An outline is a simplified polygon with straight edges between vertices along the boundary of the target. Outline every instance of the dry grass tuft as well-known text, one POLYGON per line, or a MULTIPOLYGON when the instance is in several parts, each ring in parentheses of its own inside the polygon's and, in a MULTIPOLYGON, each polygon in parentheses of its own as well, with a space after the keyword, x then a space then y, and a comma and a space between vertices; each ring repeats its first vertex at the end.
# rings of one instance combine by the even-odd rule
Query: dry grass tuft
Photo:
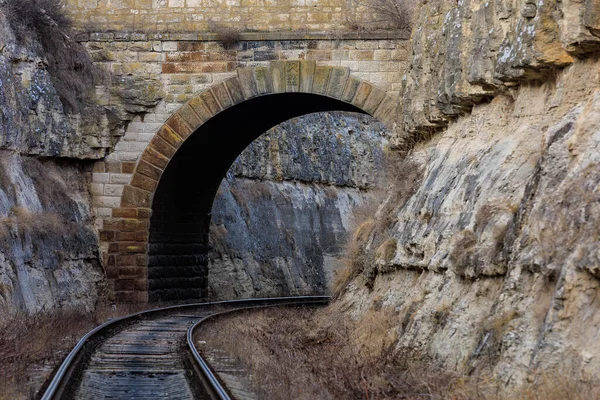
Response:
POLYGON ((58 366, 82 336, 96 326, 110 319, 154 307, 146 304, 122 304, 114 305, 102 304, 93 313, 75 309, 44 312, 33 315, 18 314, 3 318, 0 322, 0 399, 34 398, 53 369, 58 366))
MULTIPOLYGON (((399 315, 393 310, 383 307, 379 311, 370 310, 358 321, 330 308, 319 310, 295 309, 271 309, 237 314, 209 322, 198 333, 198 346, 215 346, 237 360, 239 365, 251 374, 253 389, 261 398, 278 399, 399 399, 506 400, 510 399, 541 400, 583 399, 600 398, 600 386, 571 375, 557 372, 532 371, 532 382, 521 388, 507 388, 505 384, 486 374, 468 375, 462 372, 445 370, 419 354, 409 354, 394 350, 399 315)), ((502 329, 515 315, 509 312, 497 321, 490 321, 490 329, 502 329)))
POLYGON ((387 189, 375 189, 373 198, 367 203, 353 210, 356 228, 355 233, 347 245, 345 266, 337 271, 334 276, 333 291, 335 296, 341 295, 349 283, 361 273, 367 277, 366 286, 371 286, 378 272, 376 266, 377 262, 387 264, 392 260, 398 244, 395 239, 389 238, 389 234, 395 223, 400 210, 415 192, 421 181, 423 170, 422 166, 411 160, 404 158, 397 152, 387 153, 385 171, 383 181, 379 186, 387 189))
POLYGON ((6 240, 13 232, 18 235, 43 235, 62 234, 68 231, 66 222, 61 220, 57 214, 45 212, 39 213, 35 213, 23 207, 13 207, 9 215, 0 219, 0 239, 6 240))

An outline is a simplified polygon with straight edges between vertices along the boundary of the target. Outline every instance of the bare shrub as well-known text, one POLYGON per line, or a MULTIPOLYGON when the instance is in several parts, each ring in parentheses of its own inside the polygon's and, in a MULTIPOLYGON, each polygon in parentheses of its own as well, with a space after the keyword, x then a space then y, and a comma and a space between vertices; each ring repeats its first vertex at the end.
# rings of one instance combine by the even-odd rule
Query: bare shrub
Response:
POLYGON ((72 39, 72 20, 65 14, 63 0, 4 0, 0 5, 0 9, 5 15, 16 37, 23 42, 27 38, 33 38, 40 43, 42 52, 41 56, 47 60, 47 69, 50 75, 54 86, 67 112, 78 112, 83 103, 88 99, 94 83, 94 69, 91 59, 83 46, 72 39))
POLYGON ((369 288, 373 283, 377 275, 376 261, 380 260, 385 264, 389 263, 393 258, 398 242, 388 236, 395 223, 399 212, 415 192, 420 184, 423 172, 422 166, 413 160, 402 157, 401 153, 391 152, 386 154, 383 178, 379 184, 380 188, 374 190, 372 198, 364 205, 353 210, 355 222, 355 233, 346 245, 346 258, 344 266, 334 274, 333 290, 334 296, 339 296, 350 282, 362 273, 366 278, 366 284, 369 288))
MULTIPOLYGON (((357 321, 331 307, 319 310, 295 309, 273 309, 237 314, 213 321, 202 326, 196 339, 199 349, 214 347, 237 360, 239 366, 249 374, 254 390, 262 397, 272 399, 381 399, 390 398, 399 399, 506 400, 510 399, 541 400, 583 399, 600 398, 600 389, 598 383, 583 380, 573 374, 560 371, 531 371, 532 380, 523 387, 510 390, 491 374, 478 373, 470 375, 460 371, 443 369, 434 361, 416 352, 412 353, 394 349, 399 315, 389 308, 367 310, 357 321)), ((485 325, 490 329, 500 332, 518 315, 510 311, 485 325)), ((438 312, 447 314, 447 308, 441 307, 438 312)))
POLYGON ((61 363, 64 358, 83 335, 98 325, 110 319, 146 309, 156 307, 149 304, 100 304, 93 313, 75 309, 60 309, 52 311, 46 311, 33 315, 19 314, 8 316, 3 316, 0 320, 0 399, 35 398, 45 380, 53 369, 61 363))
POLYGON ((413 14, 416 7, 412 0, 352 0, 348 2, 348 9, 353 10, 355 15, 347 17, 346 25, 351 30, 363 30, 392 29, 407 33, 411 31, 412 27, 413 14))
POLYGON ((222 44, 225 49, 233 49, 240 40, 240 35, 241 31, 237 28, 230 26, 211 21, 208 21, 208 27, 209 31, 217 35, 217 40, 222 44))

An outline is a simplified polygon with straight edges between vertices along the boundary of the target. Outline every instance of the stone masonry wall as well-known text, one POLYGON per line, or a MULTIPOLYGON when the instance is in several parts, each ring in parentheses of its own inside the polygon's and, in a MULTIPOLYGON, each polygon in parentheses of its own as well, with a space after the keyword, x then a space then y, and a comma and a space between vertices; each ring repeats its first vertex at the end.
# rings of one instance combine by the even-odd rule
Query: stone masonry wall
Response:
POLYGON ((125 0, 110 1, 86 0, 68 0, 68 9, 81 26, 102 30, 132 32, 136 31, 147 32, 212 32, 218 31, 224 27, 244 31, 260 31, 265 32, 286 31, 304 31, 337 32, 360 28, 390 28, 389 24, 376 23, 365 17, 372 16, 361 2, 345 0, 212 0, 125 0))
POLYGON ((147 82, 153 82, 152 93, 161 95, 161 100, 151 111, 137 116, 130 122, 124 135, 116 145, 115 150, 102 161, 95 164, 92 182, 93 203, 97 218, 97 226, 101 231, 104 221, 113 217, 112 209, 120 207, 121 197, 125 185, 129 184, 137 161, 148 144, 168 118, 187 101, 200 91, 206 89, 235 75, 239 67, 269 66, 271 60, 299 59, 316 60, 319 65, 347 67, 353 76, 372 83, 392 96, 397 97, 401 86, 401 78, 408 55, 408 43, 403 40, 380 39, 331 41, 323 39, 295 40, 239 41, 234 47, 226 49, 219 42, 190 40, 159 40, 157 36, 147 35, 122 37, 114 33, 86 35, 82 38, 97 66, 105 72, 105 80, 96 88, 102 105, 110 109, 120 110, 124 101, 130 102, 129 97, 148 96, 147 82), (120 89, 130 84, 130 89, 125 93, 120 89))

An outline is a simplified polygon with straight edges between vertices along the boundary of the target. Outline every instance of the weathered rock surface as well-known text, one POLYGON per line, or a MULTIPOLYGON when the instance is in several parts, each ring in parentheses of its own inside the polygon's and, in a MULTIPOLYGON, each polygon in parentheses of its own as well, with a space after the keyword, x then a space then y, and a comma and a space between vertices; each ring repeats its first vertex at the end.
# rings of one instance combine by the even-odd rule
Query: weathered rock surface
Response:
MULTIPOLYGON (((385 306, 397 310, 396 349, 428 358, 447 369, 467 373, 490 371, 504 388, 522 384, 541 372, 558 372, 568 378, 593 379, 600 371, 600 352, 595 339, 600 329, 597 298, 600 293, 598 245, 600 241, 600 120, 599 61, 588 53, 598 46, 592 21, 592 2, 556 1, 478 1, 440 2, 423 9, 421 24, 415 29, 412 68, 407 77, 404 99, 404 125, 409 133, 427 137, 411 150, 406 162, 421 165, 423 173, 410 198, 400 204, 384 204, 379 210, 391 210, 389 229, 375 231, 365 245, 374 260, 347 289, 341 304, 357 316, 385 306), (391 243, 383 253, 377 245, 391 243), (550 74, 551 68, 564 67, 550 74)), ((403 181, 396 181, 394 190, 403 187, 403 181)))
POLYGON ((46 161, 2 151, 0 155, 0 316, 19 311, 30 313, 62 307, 71 307, 91 310, 95 305, 104 276, 99 262, 98 239, 94 228, 90 202, 88 174, 82 166, 75 163, 46 161))
POLYGON ((343 262, 345 243, 353 225, 353 210, 367 200, 381 175, 384 161, 384 146, 387 142, 387 133, 383 125, 372 118, 364 115, 347 113, 319 113, 298 118, 282 124, 262 136, 248 147, 237 159, 221 185, 213 206, 210 241, 212 249, 209 264, 209 286, 212 297, 223 298, 328 293, 333 271, 343 262))
POLYGON ((576 59, 597 50, 600 41, 597 26, 599 12, 597 1, 527 0, 462 0, 457 3, 448 1, 435 1, 422 8, 412 35, 413 58, 406 77, 403 98, 405 139, 427 136, 434 130, 445 127, 449 121, 469 111, 472 107, 521 83, 538 80, 551 79, 555 70, 572 64, 576 59))
MULTIPOLYGON (((99 67, 95 72, 99 93, 90 93, 90 98, 81 105, 77 113, 66 112, 47 69, 47 60, 42 57, 41 45, 32 37, 23 37, 17 40, 0 8, 0 149, 8 149, 31 155, 88 159, 100 159, 109 153, 124 132, 127 124, 134 116, 147 112, 159 103, 163 95, 161 82, 158 78, 141 75, 134 76, 126 71, 102 71, 99 67), (111 93, 102 93, 103 83, 108 80, 112 82, 111 93)), ((69 79, 79 79, 75 74, 69 79)))

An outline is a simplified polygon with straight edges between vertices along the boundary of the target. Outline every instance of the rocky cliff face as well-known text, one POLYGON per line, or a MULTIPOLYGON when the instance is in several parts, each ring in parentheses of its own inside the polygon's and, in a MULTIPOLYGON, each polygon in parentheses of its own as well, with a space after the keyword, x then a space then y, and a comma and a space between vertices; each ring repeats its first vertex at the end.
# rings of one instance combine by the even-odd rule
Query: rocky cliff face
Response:
POLYGON ((98 240, 93 224, 90 202, 88 174, 82 166, 76 163, 40 160, 6 151, 0 151, 0 316, 17 311, 32 313, 64 307, 81 308, 87 310, 93 309, 104 277, 99 261, 98 240))
POLYGON ((95 305, 104 277, 99 261, 98 242, 90 204, 88 164, 78 159, 103 157, 113 141, 108 129, 107 115, 93 106, 85 107, 78 113, 66 113, 46 66, 48 61, 39 56, 41 47, 33 38, 23 37, 17 39, 0 8, 0 317, 15 312, 31 313, 62 307, 73 307, 91 310, 95 305))
POLYGON ((318 113, 291 120, 271 130, 249 146, 236 160, 219 190, 213 207, 210 240, 212 248, 209 267, 209 284, 212 297, 221 298, 285 295, 320 294, 328 292, 333 271, 344 261, 344 248, 348 235, 352 231, 354 211, 368 200, 381 174, 384 158, 384 146, 387 142, 387 134, 384 126, 369 116, 349 113, 318 113))
MULTIPOLYGON (((423 10, 413 36, 413 58, 404 95, 405 144, 417 138, 421 140, 407 155, 406 164, 421 165, 422 175, 406 201, 382 205, 394 222, 374 232, 362 246, 373 255, 370 263, 346 289, 341 301, 356 316, 384 306, 396 310, 396 351, 414 352, 438 362, 443 368, 471 373, 489 371, 504 386, 520 385, 545 370, 591 380, 600 370, 600 353, 595 340, 600 324, 598 317, 600 218, 600 96, 597 57, 590 52, 599 48, 595 23, 598 8, 594 1, 493 1, 430 2, 423 10)), ((403 180, 393 185, 402 189, 403 180)))

